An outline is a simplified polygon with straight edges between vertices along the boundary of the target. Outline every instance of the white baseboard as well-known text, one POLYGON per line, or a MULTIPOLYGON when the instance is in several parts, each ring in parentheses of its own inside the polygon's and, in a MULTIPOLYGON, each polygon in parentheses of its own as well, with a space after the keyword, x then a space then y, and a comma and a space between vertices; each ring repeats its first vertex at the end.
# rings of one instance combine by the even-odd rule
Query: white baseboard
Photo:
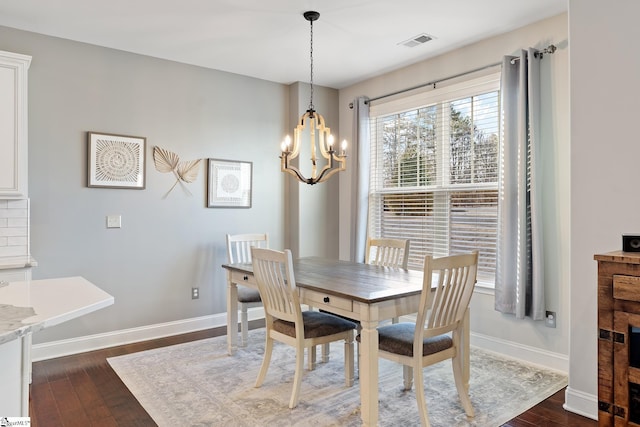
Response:
MULTIPOLYGON (((543 351, 537 348, 527 346, 471 332, 471 343, 473 346, 531 363, 536 365, 568 374, 569 361, 566 355, 551 352, 543 351)), ((573 389, 569 385, 565 392, 565 402, 562 407, 568 411, 596 420, 598 419, 597 406, 597 395, 592 394, 573 389)))
MULTIPOLYGON (((33 362, 44 360, 126 344, 193 332, 227 325, 226 312, 218 314, 152 325, 75 338, 38 344, 33 345, 31 354, 33 362)), ((249 320, 264 319, 264 311, 262 307, 249 308, 249 320)))
POLYGON ((471 345, 516 359, 520 360, 549 369, 561 372, 568 375, 569 367, 569 360, 567 355, 541 350, 537 348, 516 343, 511 341, 503 340, 498 338, 472 332, 470 337, 471 345))
POLYGON ((563 407, 565 410, 596 420, 598 419, 598 413, 597 409, 598 403, 597 395, 590 394, 577 390, 573 389, 569 386, 566 390, 565 395, 565 403, 563 407))

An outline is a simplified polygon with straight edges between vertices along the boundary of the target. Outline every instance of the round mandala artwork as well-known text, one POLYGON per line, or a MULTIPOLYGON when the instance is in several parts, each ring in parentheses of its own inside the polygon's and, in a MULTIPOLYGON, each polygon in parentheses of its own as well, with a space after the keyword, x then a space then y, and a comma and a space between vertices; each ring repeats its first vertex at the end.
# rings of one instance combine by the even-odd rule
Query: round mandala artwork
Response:
POLYGON ((239 190, 240 186, 240 182, 237 176, 233 174, 227 174, 223 176, 221 183, 221 187, 225 193, 230 194, 234 194, 239 190))
POLYGON ((133 144, 122 141, 103 139, 96 140, 96 178, 101 181, 136 182, 140 173, 138 160, 140 157, 140 148, 139 144, 133 144))

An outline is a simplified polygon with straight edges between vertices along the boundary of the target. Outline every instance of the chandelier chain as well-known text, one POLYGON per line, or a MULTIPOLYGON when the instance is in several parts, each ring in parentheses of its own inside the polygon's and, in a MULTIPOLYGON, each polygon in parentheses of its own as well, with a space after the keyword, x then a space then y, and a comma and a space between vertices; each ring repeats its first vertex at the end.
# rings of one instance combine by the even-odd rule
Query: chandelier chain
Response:
POLYGON ((314 92, 313 79, 314 75, 313 70, 313 20, 310 20, 310 99, 309 110, 314 111, 313 96, 314 92))

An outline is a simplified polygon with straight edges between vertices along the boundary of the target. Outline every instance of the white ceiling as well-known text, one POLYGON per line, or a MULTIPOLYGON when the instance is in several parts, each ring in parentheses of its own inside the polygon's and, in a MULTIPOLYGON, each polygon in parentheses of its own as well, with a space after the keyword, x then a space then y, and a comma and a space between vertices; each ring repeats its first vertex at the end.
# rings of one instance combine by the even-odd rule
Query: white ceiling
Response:
POLYGON ((320 11, 320 19, 314 23, 314 83, 339 89, 359 81, 561 13, 567 11, 567 0, 257 0, 1 0, 0 5, 0 25, 244 75, 286 84, 298 81, 309 82, 309 23, 301 16, 305 10, 320 11), (424 33, 434 36, 434 40, 411 49, 400 43, 424 33))

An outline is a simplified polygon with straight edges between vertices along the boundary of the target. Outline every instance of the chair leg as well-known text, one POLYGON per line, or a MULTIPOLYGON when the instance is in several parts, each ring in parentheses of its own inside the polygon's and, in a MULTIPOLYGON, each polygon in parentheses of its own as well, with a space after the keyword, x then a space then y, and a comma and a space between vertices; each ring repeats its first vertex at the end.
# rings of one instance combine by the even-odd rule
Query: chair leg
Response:
POLYGON ((413 367, 415 387, 416 398, 422 426, 425 427, 430 427, 424 389, 423 370, 421 366, 417 367, 413 367))
POLYGON ((267 334, 265 345, 265 350, 262 364, 254 387, 260 387, 262 384, 265 378, 270 362, 273 346, 273 339, 267 334))
POLYGON ((411 366, 403 365, 404 390, 406 391, 411 390, 413 381, 413 369, 411 366))
POLYGON ((345 383, 347 387, 353 386, 354 382, 354 340, 353 333, 351 333, 348 339, 345 339, 344 358, 345 383))
POLYGON ((241 340, 240 347, 246 347, 248 340, 248 306, 244 303, 240 303, 241 313, 241 340))
POLYGON ((457 356, 452 359, 452 364, 454 376, 455 383, 458 393, 460 399, 463 407, 468 417, 474 417, 474 410, 469 397, 467 388, 464 383, 463 374, 462 357, 457 356))
POLYGON ((292 409, 296 407, 298 403, 298 398, 301 385, 304 368, 304 348, 299 342, 296 346, 296 362, 292 393, 289 405, 289 408, 292 409))
POLYGON ((330 348, 330 344, 328 343, 322 345, 322 353, 321 362, 323 363, 327 363, 329 360, 330 348))
POLYGON ((312 346, 307 348, 307 369, 310 371, 314 370, 316 363, 317 359, 316 346, 312 346))

